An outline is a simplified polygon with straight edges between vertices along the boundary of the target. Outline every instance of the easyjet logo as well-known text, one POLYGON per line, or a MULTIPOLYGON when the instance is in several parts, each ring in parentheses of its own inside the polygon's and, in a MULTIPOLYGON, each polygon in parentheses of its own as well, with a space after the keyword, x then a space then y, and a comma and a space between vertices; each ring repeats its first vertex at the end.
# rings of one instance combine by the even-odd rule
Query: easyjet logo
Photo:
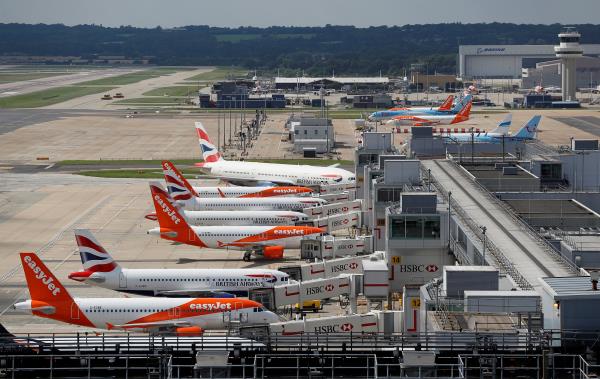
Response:
POLYGON ((181 220, 179 218, 174 210, 171 210, 169 206, 163 202, 159 195, 155 195, 154 198, 157 203, 161 206, 162 210, 167 216, 171 218, 171 219, 175 224, 179 224, 181 220))
POLYGON ((217 302, 215 303, 208 303, 198 304, 194 303, 190 304, 190 309, 195 310, 213 311, 228 310, 232 310, 231 303, 225 303, 217 302))
POLYGON ((304 230, 300 229, 283 229, 285 230, 276 229, 274 232, 274 234, 279 235, 304 235, 304 230))
POLYGON ((294 189, 274 189, 273 192, 279 194, 286 194, 294 193, 298 192, 294 189))
POLYGON ((53 283, 54 279, 50 277, 32 260, 30 256, 24 256, 24 260, 27 264, 27 265, 33 272, 36 278, 42 282, 55 297, 61 292, 60 288, 53 283))

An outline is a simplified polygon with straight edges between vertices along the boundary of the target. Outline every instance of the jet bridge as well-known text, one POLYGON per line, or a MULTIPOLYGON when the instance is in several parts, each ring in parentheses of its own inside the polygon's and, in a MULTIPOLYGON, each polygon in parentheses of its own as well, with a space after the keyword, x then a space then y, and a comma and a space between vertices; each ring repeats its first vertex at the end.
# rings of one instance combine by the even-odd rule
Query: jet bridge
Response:
POLYGON ((387 291, 388 282, 387 273, 387 264, 383 253, 379 252, 369 256, 344 258, 288 268, 278 268, 284 272, 295 271, 297 275, 291 275, 295 280, 289 283, 279 285, 269 288, 258 288, 249 290, 249 298, 259 302, 269 309, 275 309, 303 302, 309 300, 323 300, 343 295, 349 298, 351 309, 356 311, 356 300, 358 295, 363 294, 372 300, 381 300, 381 294, 372 291, 372 288, 383 288, 387 291), (375 263, 377 267, 365 269, 369 265, 364 262, 375 263), (377 275, 383 266, 385 276, 377 275))
POLYGON ((350 256, 356 256, 373 252, 373 240, 372 236, 358 236, 354 238, 337 237, 330 235, 325 235, 312 239, 303 239, 301 242, 300 253, 302 259, 326 259, 350 256))
POLYGON ((358 199, 358 200, 335 203, 328 204, 320 206, 316 206, 302 209, 302 212, 312 218, 322 218, 330 216, 352 212, 360 212, 362 209, 362 200, 358 199))
POLYGON ((288 273, 292 279, 299 281, 306 281, 310 280, 335 277, 341 274, 363 274, 363 260, 379 260, 386 261, 385 252, 377 252, 369 255, 357 256, 353 256, 335 259, 325 260, 317 262, 299 265, 294 265, 279 267, 278 270, 288 273))
POLYGON ((311 220, 305 223, 309 225, 326 229, 328 232, 332 232, 338 230, 353 228, 360 228, 362 224, 361 217, 361 212, 347 212, 349 213, 336 214, 329 216, 317 218, 311 220))

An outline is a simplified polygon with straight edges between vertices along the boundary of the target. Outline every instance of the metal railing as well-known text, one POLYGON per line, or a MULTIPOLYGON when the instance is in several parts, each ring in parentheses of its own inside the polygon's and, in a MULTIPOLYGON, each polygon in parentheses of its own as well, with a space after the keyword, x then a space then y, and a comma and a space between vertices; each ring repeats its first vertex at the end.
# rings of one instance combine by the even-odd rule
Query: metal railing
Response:
MULTIPOLYGON (((495 266, 499 269, 501 273, 505 274, 511 277, 516 284, 523 290, 530 290, 534 288, 520 273, 509 259, 503 254, 489 238, 486 238, 485 245, 486 250, 493 259, 495 266)), ((479 225, 473 220, 456 200, 450 198, 450 204, 451 210, 469 230, 483 245, 484 237, 479 225)), ((439 182, 438 182, 433 174, 431 174, 431 181, 437 191, 447 203, 449 199, 448 193, 439 182)))
POLYGON ((535 230, 517 214, 513 208, 503 201, 499 199, 490 192, 478 181, 473 179, 466 173, 465 169, 454 161, 449 161, 461 175, 465 179, 475 184, 475 188, 482 194, 492 203, 502 208, 522 229, 526 231, 529 235, 536 243, 541 248, 557 263, 563 266, 576 275, 582 275, 581 270, 571 261, 567 259, 559 253, 550 245, 548 241, 541 237, 537 231, 535 230))

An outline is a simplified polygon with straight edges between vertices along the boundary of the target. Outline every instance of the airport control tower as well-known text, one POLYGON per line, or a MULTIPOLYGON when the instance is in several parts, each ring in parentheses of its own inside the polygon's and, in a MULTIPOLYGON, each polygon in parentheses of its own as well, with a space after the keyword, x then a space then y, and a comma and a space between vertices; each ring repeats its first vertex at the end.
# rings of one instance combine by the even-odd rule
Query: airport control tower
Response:
POLYGON ((583 50, 579 43, 581 35, 574 28, 568 27, 565 30, 558 34, 560 44, 554 48, 556 55, 561 61, 562 70, 561 74, 562 80, 562 101, 576 101, 576 59, 580 58, 583 54, 583 50))

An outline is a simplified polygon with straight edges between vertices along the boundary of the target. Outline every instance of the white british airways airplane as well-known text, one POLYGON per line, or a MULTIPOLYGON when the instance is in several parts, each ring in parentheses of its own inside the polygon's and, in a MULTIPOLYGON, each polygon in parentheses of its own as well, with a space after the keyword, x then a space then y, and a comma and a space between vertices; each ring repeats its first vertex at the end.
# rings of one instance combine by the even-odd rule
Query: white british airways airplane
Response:
POLYGON ((150 301, 146 298, 73 298, 62 284, 34 252, 21 252, 20 257, 30 295, 30 300, 18 302, 13 305, 14 310, 27 312, 40 317, 91 328, 159 333, 193 336, 200 335, 207 329, 226 329, 231 321, 238 321, 242 324, 262 324, 282 321, 277 315, 265 309, 261 304, 251 300, 239 298, 155 298, 150 301))
POLYGON ((204 161, 195 165, 211 176, 217 177, 234 184, 247 185, 311 185, 318 186, 322 185, 343 184, 353 188, 356 184, 356 177, 352 172, 338 168, 337 165, 322 167, 306 165, 275 164, 271 163, 239 161, 227 161, 223 159, 216 146, 210 142, 209 136, 201 122, 196 122, 195 124, 204 161))
MULTIPOLYGON (((266 197, 237 197, 205 198, 199 197, 197 193, 187 180, 173 165, 164 173, 167 180, 169 193, 170 195, 182 209, 190 211, 225 211, 244 210, 263 211, 272 210, 301 211, 302 209, 326 204, 326 201, 317 197, 280 197, 276 196, 266 197)), ((151 187, 154 186, 162 190, 161 184, 152 181, 151 187)))
MULTIPOLYGON (((207 198, 216 198, 235 197, 246 198, 267 197, 290 196, 303 196, 308 195, 314 191, 308 187, 296 186, 256 186, 252 187, 242 186, 229 186, 209 187, 191 186, 192 189, 198 197, 207 198)), ((168 161, 162 161, 163 171, 169 192, 171 192, 170 186, 171 174, 172 171, 178 172, 182 176, 173 163, 168 161)))
POLYGON ((75 236, 84 270, 69 273, 69 279, 121 292, 150 296, 181 297, 218 297, 222 298, 238 296, 247 296, 249 290, 256 288, 270 288, 277 284, 284 284, 289 282, 289 275, 280 271, 260 268, 230 269, 134 269, 122 268, 100 244, 89 230, 81 229, 75 229, 75 236))
MULTIPOLYGON (((244 260, 250 260, 252 253, 262 256, 267 259, 282 259, 285 248, 296 249, 300 248, 301 240, 305 237, 323 234, 324 230, 318 227, 302 226, 190 226, 174 204, 175 202, 159 185, 150 183, 151 191, 159 226, 148 231, 148 234, 157 235, 163 239, 195 246, 202 248, 231 249, 245 251, 244 260)), ((216 200, 246 200, 244 199, 212 199, 216 200)))

